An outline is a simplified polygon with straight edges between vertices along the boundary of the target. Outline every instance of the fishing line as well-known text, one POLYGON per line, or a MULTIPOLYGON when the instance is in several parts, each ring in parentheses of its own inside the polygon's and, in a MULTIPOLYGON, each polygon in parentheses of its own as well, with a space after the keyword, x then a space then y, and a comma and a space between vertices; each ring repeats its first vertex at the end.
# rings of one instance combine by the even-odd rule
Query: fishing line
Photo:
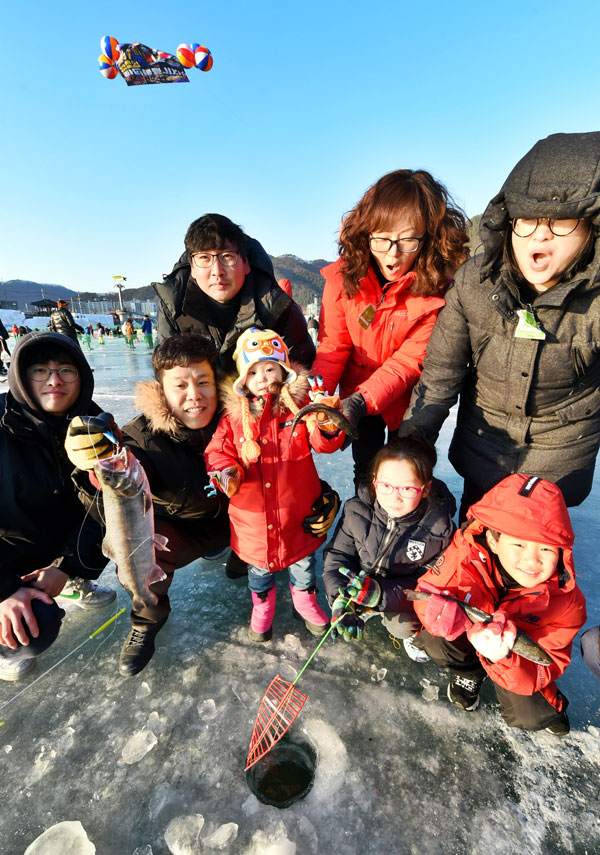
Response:
MULTIPOLYGON (((2 710, 34 686, 48 674, 60 665, 88 642, 101 632, 108 626, 114 622, 122 614, 127 610, 124 606, 108 620, 98 628, 82 642, 34 680, 27 686, 7 701, 0 705, 0 711, 2 710)), ((0 722, 0 726, 4 725, 4 722, 0 722)))

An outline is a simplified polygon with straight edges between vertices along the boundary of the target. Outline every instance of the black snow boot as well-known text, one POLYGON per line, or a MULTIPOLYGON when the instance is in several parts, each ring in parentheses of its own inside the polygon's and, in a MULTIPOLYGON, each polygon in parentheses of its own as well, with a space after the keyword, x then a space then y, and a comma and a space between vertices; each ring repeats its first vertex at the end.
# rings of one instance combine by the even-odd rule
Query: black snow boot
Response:
POLYGON ((248 575, 248 564, 241 559, 232 549, 226 563, 225 572, 226 576, 231 579, 235 579, 249 576, 248 575))
POLYGON ((154 655, 155 649, 155 639, 160 627, 138 627, 134 626, 125 640, 119 658, 119 671, 122 676, 132 676, 142 671, 154 655))

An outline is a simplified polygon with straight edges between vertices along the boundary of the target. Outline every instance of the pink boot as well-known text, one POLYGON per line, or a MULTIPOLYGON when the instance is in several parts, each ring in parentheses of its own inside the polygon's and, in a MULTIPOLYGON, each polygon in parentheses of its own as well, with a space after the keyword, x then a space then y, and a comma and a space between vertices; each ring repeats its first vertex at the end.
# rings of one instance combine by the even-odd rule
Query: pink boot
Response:
POLYGON ((272 636, 272 624, 275 611, 276 599, 276 589, 275 586, 267 592, 261 593, 251 592, 253 605, 249 633, 251 640, 258 642, 262 642, 270 640, 272 636))
POLYGON ((297 619, 303 619, 308 630, 315 636, 321 636, 326 632, 329 625, 329 619, 319 606, 316 599, 316 586, 304 591, 296 589, 290 583, 290 589, 292 596, 294 615, 297 619))

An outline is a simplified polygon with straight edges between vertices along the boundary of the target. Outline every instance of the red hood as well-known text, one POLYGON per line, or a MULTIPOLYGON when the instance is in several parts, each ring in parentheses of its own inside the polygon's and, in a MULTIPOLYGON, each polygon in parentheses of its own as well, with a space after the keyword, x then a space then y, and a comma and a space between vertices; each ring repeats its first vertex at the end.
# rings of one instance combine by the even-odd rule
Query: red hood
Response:
POLYGON ((507 477, 486 493, 480 501, 471 506, 467 513, 467 518, 479 522, 469 525, 469 532, 474 535, 485 527, 519 538, 560 547, 563 551, 563 561, 570 578, 574 580, 574 569, 572 555, 574 536, 567 508, 560 488, 552 482, 533 476, 514 474, 507 477))

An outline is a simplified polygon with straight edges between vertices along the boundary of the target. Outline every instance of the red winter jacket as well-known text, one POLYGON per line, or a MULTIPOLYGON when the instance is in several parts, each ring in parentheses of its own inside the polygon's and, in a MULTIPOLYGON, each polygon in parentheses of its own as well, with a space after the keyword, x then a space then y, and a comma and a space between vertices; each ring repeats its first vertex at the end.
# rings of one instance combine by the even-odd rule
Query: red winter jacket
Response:
MULTIPOLYGON (((454 596, 490 613, 500 609, 551 656, 553 664, 546 666, 538 665, 513 653, 507 658, 492 664, 479 655, 482 666, 495 683, 516 694, 530 695, 539 690, 559 711, 562 707, 554 680, 563 673, 570 661, 572 640, 586 620, 585 598, 575 581, 572 553, 573 535, 567 509, 558 487, 553 483, 518 473, 505 478, 468 511, 471 520, 464 530, 455 532, 454 541, 416 585, 418 590, 423 581, 447 590, 454 596), (562 548, 562 565, 549 581, 530 588, 505 588, 491 553, 481 545, 482 539, 475 540, 487 527, 525 540, 554 545, 562 548)), ((415 610, 420 619, 424 619, 427 601, 415 601, 415 610)))
MULTIPOLYGON (((274 572, 285 568, 316 551, 326 538, 316 538, 303 530, 302 523, 305 517, 312 513, 312 506, 322 492, 311 450, 329 453, 340 448, 346 436, 341 432, 330 439, 315 426, 309 430, 302 420, 291 433, 292 414, 278 397, 266 396, 262 414, 256 403, 251 403, 253 438, 259 443, 261 453, 258 461, 244 468, 238 450, 244 440, 241 418, 241 399, 229 389, 224 394, 226 411, 205 451, 205 457, 208 471, 221 470, 236 463, 243 470, 243 480, 239 491, 229 502, 232 548, 244 561, 261 568, 268 568, 274 572)), ((300 376, 290 386, 290 393, 299 407, 308 402, 306 376, 300 376)))
POLYGON ((446 304, 442 297, 412 296, 410 290, 416 276, 411 271, 391 285, 384 297, 375 271, 371 267, 360 283, 360 289, 354 297, 348 298, 343 287, 341 263, 340 259, 320 271, 326 280, 320 313, 319 344, 311 373, 323 375, 325 388, 332 394, 340 383, 340 394, 344 398, 358 390, 365 396, 368 414, 381 414, 391 430, 399 426, 409 402, 412 389, 420 375, 428 342, 438 311, 446 304), (370 304, 376 309, 373 320, 366 329, 359 323, 359 317, 370 304))

